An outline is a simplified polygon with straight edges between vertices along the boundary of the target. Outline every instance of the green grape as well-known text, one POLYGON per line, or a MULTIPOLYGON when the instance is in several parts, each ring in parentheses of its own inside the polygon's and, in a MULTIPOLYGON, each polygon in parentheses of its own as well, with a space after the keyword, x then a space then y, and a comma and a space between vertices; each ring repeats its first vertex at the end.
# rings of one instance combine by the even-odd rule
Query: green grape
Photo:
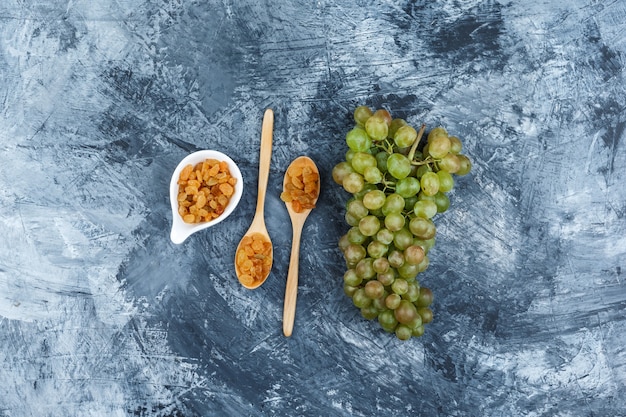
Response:
POLYGON ((400 195, 404 198, 409 198, 415 196, 420 190, 420 180, 414 177, 409 176, 399 180, 396 183, 396 187, 395 192, 400 195))
POLYGON ((429 288, 423 287, 419 289, 419 296, 416 302, 416 306, 419 307, 427 307, 431 305, 433 301, 434 295, 433 297, 433 293, 429 288))
POLYGON ((379 257, 375 259, 374 260, 372 264, 373 268, 377 274, 383 274, 387 272, 390 268, 389 261, 384 257, 379 257))
POLYGON ((394 138, 397 131, 402 127, 408 125, 406 121, 404 119, 398 118, 394 118, 396 119, 392 119, 389 129, 389 130, 388 134, 390 138, 394 138))
POLYGON ((397 232, 403 228, 405 224, 405 217, 401 213, 393 212, 384 217, 384 225, 386 229, 393 232, 397 232))
POLYGON ((451 144, 449 139, 447 135, 438 135, 428 142, 428 152, 433 158, 437 159, 442 158, 450 152, 451 144))
POLYGON ((415 238, 414 240, 414 244, 417 245, 421 246, 424 250, 424 251, 426 255, 435 244, 436 240, 434 236, 433 238, 427 239, 423 239, 415 238))
POLYGON ((355 172, 353 172, 348 174, 343 178, 342 185, 344 189, 348 192, 352 194, 357 193, 363 189, 365 182, 363 176, 355 172))
POLYGON ((381 325, 381 327, 385 332, 395 334, 395 329, 397 326, 388 327, 381 325))
POLYGON ((401 278, 396 278, 392 284, 391 287, 393 293, 400 295, 405 294, 408 290, 408 283, 405 279, 401 278))
POLYGON ((380 209, 370 210, 370 214, 374 215, 379 218, 379 219, 384 217, 384 214, 382 212, 382 208, 378 208, 380 209))
POLYGON ((358 226, 360 219, 359 219, 350 213, 346 212, 345 215, 345 220, 348 225, 353 226, 358 226))
POLYGON ((404 198, 398 194, 394 193, 388 195, 382 208, 382 211, 385 216, 389 215, 391 213, 401 213, 403 209, 405 204, 404 202, 404 198))
POLYGON ((412 336, 415 337, 420 337, 425 333, 425 329, 423 325, 421 325, 412 329, 412 336))
POLYGON ((397 179, 401 179, 407 177, 411 171, 411 164, 408 158, 402 154, 398 153, 394 153, 388 156, 387 163, 387 170, 391 175, 397 179))
POLYGON ((398 339, 404 341, 409 340, 412 336, 412 329, 408 326, 404 324, 400 324, 396 327, 395 332, 395 334, 398 339))
POLYGON ((414 208, 415 204, 418 200, 417 195, 415 195, 405 198, 405 202, 404 211, 409 212, 411 212, 414 208))
POLYGON ((429 259, 428 255, 425 255, 424 259, 418 266, 418 270, 420 273, 425 271, 429 266, 429 259))
POLYGON ((370 279, 376 276, 376 274, 373 268, 373 258, 363 258, 356 264, 355 269, 356 274, 363 279, 370 279))
POLYGON ((402 278, 408 281, 414 280, 418 274, 419 272, 419 266, 417 265, 412 265, 406 262, 403 265, 398 268, 397 269, 398 275, 402 278))
POLYGON ((382 297, 384 293, 384 288, 383 284, 376 280, 371 280, 366 283, 364 288, 366 296, 372 299, 376 299, 382 297))
POLYGON ((355 244, 351 244, 344 250, 344 257, 347 263, 352 264, 356 264, 363 259, 366 255, 366 250, 363 246, 355 244))
POLYGON ((352 199, 347 203, 346 207, 346 211, 354 216, 359 219, 364 217, 369 214, 369 210, 365 206, 362 200, 356 199, 352 199))
POLYGON ((358 288, 354 293, 352 297, 353 302, 355 306, 359 308, 363 308, 368 306, 371 304, 372 300, 368 297, 366 296, 364 288, 358 288))
POLYGON ((396 319, 393 311, 391 310, 385 310, 378 315, 378 320, 381 327, 386 328, 396 329, 395 328, 398 323, 397 319, 396 319))
MULTIPOLYGON (((373 299, 372 305, 377 311, 377 315, 381 312, 387 309, 386 305, 385 304, 385 299, 388 294, 388 293, 383 286, 383 290, 381 296, 373 299)), ((378 284, 378 281, 369 281, 372 282, 377 282, 378 284)), ((367 289, 366 287, 366 291, 367 293, 367 289)))
POLYGON ((372 184, 378 184, 382 182, 383 180, 383 174, 377 167, 374 166, 365 168, 363 175, 366 182, 372 184))
POLYGON ((384 120, 388 127, 390 127, 392 122, 392 117, 389 111, 385 109, 378 109, 374 112, 373 116, 382 118, 384 120))
POLYGON ((337 184, 342 185, 344 177, 348 174, 354 172, 354 170, 350 164, 350 163, 343 161, 334 166, 332 171, 332 175, 333 179, 337 184))
POLYGON ((369 210, 377 210, 382 208, 385 202, 386 197, 384 191, 376 189, 368 192, 363 196, 363 205, 369 210))
POLYGON ((388 247, 388 246, 378 241, 373 240, 375 241, 370 242, 367 247, 367 253, 373 258, 382 258, 387 253, 388 247))
POLYGON ((356 152, 357 151, 351 150, 353 149, 348 149, 348 150, 345 155, 345 161, 349 163, 351 163, 352 159, 356 152))
POLYGON ((358 226, 352 226, 348 231, 346 235, 349 242, 349 243, 359 245, 363 245, 368 239, 368 237, 362 234, 359 229, 358 226))
POLYGON ((386 228, 382 228, 377 232, 376 233, 376 240, 387 245, 389 245, 392 241, 393 243, 393 232, 390 230, 386 228))
POLYGON ((421 317, 418 313, 415 318, 405 325, 412 329, 419 327, 423 325, 423 322, 421 317))
MULTIPOLYGON (((412 322, 416 318, 419 313, 415 306, 407 300, 401 300, 399 306, 395 309, 393 311, 394 316, 399 323, 403 324, 407 324, 412 322)), ((359 291, 357 289, 357 294, 359 291)), ((355 297, 357 295, 355 292, 355 297)))
POLYGON ((427 172, 421 177, 420 182, 422 193, 427 196, 433 196, 438 192, 439 188, 439 178, 437 174, 433 172, 427 172))
POLYGON ((414 204, 413 211, 415 215, 423 218, 428 219, 432 218, 437 212, 437 205, 435 201, 429 200, 421 200, 417 199, 419 200, 414 204))
POLYGON ((425 164, 426 165, 421 165, 416 168, 415 174, 414 176, 419 179, 426 173, 432 171, 431 167, 429 165, 425 164))
POLYGON ((458 137, 454 136, 449 136, 450 144, 451 142, 450 152, 453 154, 458 154, 461 152, 462 148, 462 143, 458 137))
POLYGON ((365 152, 369 150, 372 145, 372 141, 366 130, 360 127, 355 127, 347 133, 346 138, 346 143, 350 149, 356 152, 365 152))
POLYGON ((372 110, 368 107, 363 105, 361 106, 356 107, 353 114, 354 120, 358 125, 363 126, 364 126, 366 122, 373 114, 372 110))
POLYGON ((446 212, 450 205, 450 201, 448 196, 443 193, 439 192, 434 196, 435 198, 435 202, 437 207, 437 211, 440 213, 446 212))
POLYGON ((376 167, 377 163, 376 158, 372 155, 368 153, 364 152, 356 152, 353 157, 351 163, 353 170, 362 175, 367 167, 376 167))
POLYGON ((376 319, 379 313, 378 310, 374 304, 375 303, 373 303, 368 306, 361 308, 360 310, 362 317, 363 317, 368 320, 371 320, 376 319))
POLYGON ((390 251, 387 258, 391 267, 393 268, 397 268, 403 265, 405 261, 404 256, 402 252, 394 249, 395 250, 390 251))
POLYGON ((455 154, 449 153, 444 156, 438 164, 440 169, 448 172, 452 174, 457 173, 461 166, 460 158, 455 154))
POLYGON ((394 234, 393 232, 388 229, 384 228, 382 228, 377 232, 376 236, 376 240, 387 245, 391 244, 393 242, 394 234))
POLYGON ((364 184, 361 190, 353 194, 353 197, 362 200, 364 195, 368 193, 370 191, 377 189, 377 187, 375 184, 365 183, 364 184))
POLYGON ((410 220, 409 225, 409 230, 417 237, 424 240, 429 239, 434 237, 436 233, 436 228, 432 220, 426 219, 419 217, 415 217, 410 220))
POLYGON ((463 176, 469 173, 472 167, 472 164, 469 158, 465 155, 460 154, 456 156, 458 156, 460 164, 460 166, 456 174, 460 176, 463 176))
POLYGON ((441 170, 436 173, 437 177, 438 175, 439 183, 439 191, 442 192, 448 192, 452 190, 454 186, 454 180, 451 174, 445 170, 441 170))
POLYGON ((385 303, 386 307, 392 310, 396 309, 399 305, 401 300, 402 300, 401 296, 395 293, 393 293, 388 295, 385 299, 385 303))
POLYGON ((367 215, 360 220, 358 225, 360 232, 366 236, 373 236, 379 231, 380 227, 380 220, 375 216, 371 215, 367 215))
POLYGON ((417 309, 418 314, 420 315, 423 323, 426 324, 432 322, 433 318, 433 313, 431 309, 427 307, 421 307, 417 309))
POLYGON ((377 167, 382 173, 386 173, 387 171, 387 162, 389 155, 390 154, 385 151, 381 151, 377 153, 376 152, 375 157, 377 161, 377 167))
POLYGON ((436 127, 430 131, 427 137, 427 142, 430 143, 433 138, 440 135, 447 136, 448 136, 448 134, 445 128, 441 127, 436 127))
POLYGON ((394 270, 390 268, 386 272, 380 273, 377 274, 377 280, 383 284, 384 286, 388 286, 392 284, 394 282, 395 278, 395 274, 394 270))
POLYGON ((389 126, 384 118, 380 116, 375 114, 368 119, 365 124, 365 130, 367 134, 374 141, 381 141, 387 138, 389 126))
POLYGON ((356 269, 348 269, 344 274, 343 278, 344 284, 355 287, 360 285, 362 282, 362 278, 358 276, 358 275, 355 270, 356 269))
MULTIPOLYGON (((404 299, 407 300, 415 304, 418 299, 419 299, 420 291, 419 285, 414 281, 415 282, 409 282, 409 284, 407 292, 401 296, 403 300, 404 299)), ((420 320, 420 325, 421 323, 421 318, 420 320)))
POLYGON ((343 288, 345 295, 351 298, 352 298, 358 287, 354 286, 349 286, 351 285, 344 284, 343 288))
POLYGON ((381 329, 388 333, 393 334, 395 334, 395 330, 396 326, 389 327, 381 325, 381 329))
POLYGON ((407 248, 413 244, 413 236, 412 232, 407 229, 403 227, 394 233, 394 242, 393 240, 394 245, 398 250, 403 251, 407 248))
POLYGON ((414 244, 409 245, 404 251, 404 258, 406 263, 413 265, 419 265, 423 260, 425 256, 425 251, 421 246, 414 244))
POLYGON ((399 128, 395 133, 393 137, 396 144, 399 148, 403 148, 411 146, 415 141, 417 137, 417 132, 411 125, 406 125, 399 128))
POLYGON ((423 192, 421 190, 419 194, 418 192, 418 200, 421 201, 429 201, 434 202, 435 200, 434 195, 427 195, 423 192))
POLYGON ((346 233, 339 239, 338 244, 339 249, 343 252, 351 242, 349 240, 347 233, 346 233))

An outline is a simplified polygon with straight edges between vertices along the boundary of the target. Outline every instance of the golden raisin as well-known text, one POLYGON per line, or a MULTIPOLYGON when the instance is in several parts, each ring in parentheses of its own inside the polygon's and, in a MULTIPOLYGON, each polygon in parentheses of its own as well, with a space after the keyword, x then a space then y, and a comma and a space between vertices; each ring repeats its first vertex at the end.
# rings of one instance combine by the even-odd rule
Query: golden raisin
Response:
POLYGON ((244 236, 241 242, 240 247, 236 254, 235 261, 240 275, 240 279, 243 284, 249 286, 261 280, 269 274, 272 263, 272 245, 262 234, 256 233, 251 236, 244 236))
POLYGON ((222 193, 224 195, 227 197, 228 197, 232 196, 234 192, 234 188, 228 183, 223 183, 219 185, 219 189, 222 193))
POLYGON ((227 162, 213 159, 207 159, 194 165, 188 164, 182 169, 178 180, 179 188, 177 199, 179 206, 179 213, 186 223, 196 223, 213 220, 223 213, 231 198, 233 196, 237 179, 231 175, 227 162))
POLYGON ((279 197, 286 203, 290 203, 293 210, 298 213, 315 207, 315 202, 318 196, 319 190, 319 176, 310 166, 300 166, 296 165, 291 167, 287 170, 284 190, 279 197))
POLYGON ((190 164, 188 165, 186 165, 181 172, 180 175, 179 179, 183 181, 187 181, 189 178, 190 174, 193 170, 193 166, 190 164))

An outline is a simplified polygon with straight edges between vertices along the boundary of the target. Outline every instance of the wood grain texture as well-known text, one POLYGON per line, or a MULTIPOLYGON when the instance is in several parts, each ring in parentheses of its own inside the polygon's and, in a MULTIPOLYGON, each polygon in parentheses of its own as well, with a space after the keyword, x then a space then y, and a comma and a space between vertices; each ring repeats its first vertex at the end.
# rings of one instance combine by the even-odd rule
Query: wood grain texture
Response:
POLYGON ((626 290, 622 273, 626 253, 625 112, 626 3, 618 1, 356 1, 200 2, 128 0, 22 2, 7 0, 0 4, 0 366, 0 416, 405 416, 624 416, 626 379, 626 290), (402 343, 362 317, 342 292, 343 261, 336 242, 347 229, 343 212, 347 194, 331 181, 331 168, 345 156, 344 135, 351 126, 351 109, 360 104, 386 108, 415 125, 443 126, 461 138, 475 168, 457 182, 449 211, 437 217, 438 239, 422 282, 435 292, 434 320, 423 337, 402 343), (225 152, 241 166, 245 194, 232 217, 178 246, 169 241, 168 181, 174 168, 187 153, 208 148, 225 152), (295 156, 309 155, 320 169, 322 194, 305 227, 301 248, 296 331, 289 339, 282 336, 281 319, 292 235, 287 212, 279 197, 285 168, 295 156), (265 209, 267 227, 274 245, 274 268, 264 286, 252 292, 241 287, 232 268, 235 249, 255 210, 260 124, 265 108, 275 110, 274 137, 265 209))

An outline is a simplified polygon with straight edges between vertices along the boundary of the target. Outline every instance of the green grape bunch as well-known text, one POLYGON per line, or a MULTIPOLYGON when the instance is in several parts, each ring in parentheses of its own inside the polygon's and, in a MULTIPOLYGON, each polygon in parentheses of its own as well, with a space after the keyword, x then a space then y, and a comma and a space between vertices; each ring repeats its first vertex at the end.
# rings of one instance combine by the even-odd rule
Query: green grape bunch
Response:
POLYGON ((343 277, 343 289, 365 319, 376 320, 385 331, 393 333, 401 340, 422 336, 426 325, 432 321, 433 313, 430 307, 433 301, 433 293, 429 288, 421 286, 417 277, 429 267, 429 250, 434 246, 437 231, 433 218, 449 208, 450 200, 447 194, 454 188, 455 177, 469 174, 472 165, 470 159, 462 153, 462 144, 458 137, 449 135, 443 127, 433 128, 424 139, 426 128, 423 124, 418 131, 403 119, 395 118, 385 109, 372 110, 366 106, 358 106, 354 111, 355 126, 346 134, 345 141, 348 147, 344 160, 338 163, 332 170, 333 180, 352 196, 346 202, 345 219, 349 227, 338 243, 347 267, 343 277))

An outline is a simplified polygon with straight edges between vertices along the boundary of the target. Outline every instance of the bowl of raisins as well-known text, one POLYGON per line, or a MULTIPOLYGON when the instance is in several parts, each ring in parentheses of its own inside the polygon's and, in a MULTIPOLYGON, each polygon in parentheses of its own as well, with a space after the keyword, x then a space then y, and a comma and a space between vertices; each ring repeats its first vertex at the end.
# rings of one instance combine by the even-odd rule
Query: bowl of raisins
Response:
POLYGON ((236 163, 228 156, 221 152, 213 150, 201 150, 188 155, 177 165, 170 182, 170 199, 172 210, 172 225, 170 236, 173 243, 182 244, 192 233, 214 226, 228 217, 234 210, 238 204, 243 193, 243 180, 242 175, 236 163))

